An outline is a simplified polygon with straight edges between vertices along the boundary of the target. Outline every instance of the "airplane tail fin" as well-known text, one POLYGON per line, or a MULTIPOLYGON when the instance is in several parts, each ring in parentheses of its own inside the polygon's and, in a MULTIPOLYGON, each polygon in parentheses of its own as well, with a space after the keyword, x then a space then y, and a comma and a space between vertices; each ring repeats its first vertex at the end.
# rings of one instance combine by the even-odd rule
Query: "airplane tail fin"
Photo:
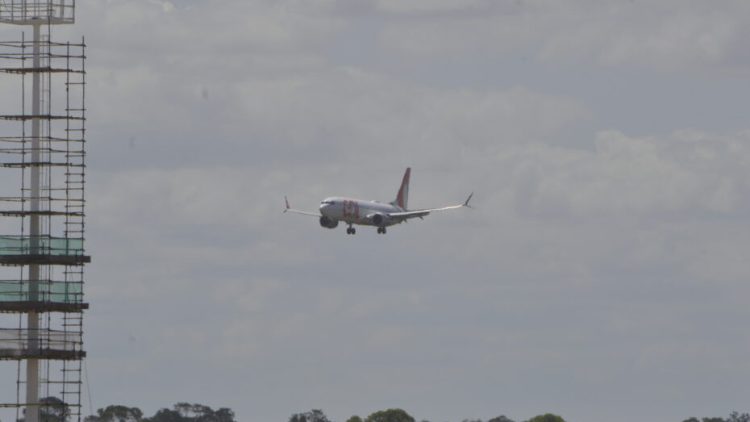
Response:
POLYGON ((408 202, 409 185, 410 177, 410 168, 407 168, 404 174, 401 185, 396 198, 391 204, 399 207, 404 210, 407 210, 408 202))

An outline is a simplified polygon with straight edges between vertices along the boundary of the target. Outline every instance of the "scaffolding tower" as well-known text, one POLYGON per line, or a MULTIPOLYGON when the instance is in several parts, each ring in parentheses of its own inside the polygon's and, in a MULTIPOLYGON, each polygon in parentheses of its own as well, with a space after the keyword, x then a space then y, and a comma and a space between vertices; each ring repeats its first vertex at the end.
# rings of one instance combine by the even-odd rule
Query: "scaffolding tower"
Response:
POLYGON ((17 94, 4 87, 2 93, 2 105, 9 110, 0 109, 0 227, 11 232, 0 232, 0 313, 4 314, 0 328, 0 360, 16 362, 16 392, 14 401, 0 397, 0 407, 15 409, 16 421, 41 422, 53 415, 64 416, 74 421, 81 421, 82 361, 86 354, 83 348, 83 311, 89 307, 83 300, 84 264, 91 262, 84 249, 85 121, 86 43, 53 42, 51 35, 52 27, 59 24, 72 24, 75 20, 75 0, 44 0, 30 1, 0 0, 0 23, 21 25, 31 29, 31 38, 23 30, 19 40, 0 43, 0 82, 8 82, 18 89, 17 94), (8 98, 15 97, 16 105, 8 106, 8 98))

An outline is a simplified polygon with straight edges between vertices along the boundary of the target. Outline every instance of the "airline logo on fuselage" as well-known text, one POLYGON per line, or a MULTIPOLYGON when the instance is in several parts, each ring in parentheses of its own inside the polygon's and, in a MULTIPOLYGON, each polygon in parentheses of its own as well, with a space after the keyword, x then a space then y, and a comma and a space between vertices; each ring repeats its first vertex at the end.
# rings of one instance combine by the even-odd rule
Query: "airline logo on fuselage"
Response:
POLYGON ((343 202, 342 215, 343 219, 349 219, 360 220, 360 209, 359 202, 354 200, 344 200, 343 202))

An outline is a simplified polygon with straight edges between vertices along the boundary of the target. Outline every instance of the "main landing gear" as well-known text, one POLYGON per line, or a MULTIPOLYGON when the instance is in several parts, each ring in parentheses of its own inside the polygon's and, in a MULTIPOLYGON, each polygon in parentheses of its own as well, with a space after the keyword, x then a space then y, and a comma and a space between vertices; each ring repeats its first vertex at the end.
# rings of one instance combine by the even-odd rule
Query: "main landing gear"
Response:
MULTIPOLYGON (((347 227, 346 232, 348 235, 352 235, 356 234, 356 229, 350 224, 348 228, 347 227)), ((377 229, 377 233, 380 234, 386 234, 386 227, 378 227, 377 229)))

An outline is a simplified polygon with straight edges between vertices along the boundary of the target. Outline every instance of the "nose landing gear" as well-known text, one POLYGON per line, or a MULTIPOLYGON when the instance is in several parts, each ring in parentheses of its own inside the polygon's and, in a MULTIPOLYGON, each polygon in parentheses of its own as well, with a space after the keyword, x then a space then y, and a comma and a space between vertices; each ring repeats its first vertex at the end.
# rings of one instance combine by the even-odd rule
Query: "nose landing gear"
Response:
POLYGON ((379 235, 380 234, 386 234, 386 227, 378 227, 377 231, 379 235))

